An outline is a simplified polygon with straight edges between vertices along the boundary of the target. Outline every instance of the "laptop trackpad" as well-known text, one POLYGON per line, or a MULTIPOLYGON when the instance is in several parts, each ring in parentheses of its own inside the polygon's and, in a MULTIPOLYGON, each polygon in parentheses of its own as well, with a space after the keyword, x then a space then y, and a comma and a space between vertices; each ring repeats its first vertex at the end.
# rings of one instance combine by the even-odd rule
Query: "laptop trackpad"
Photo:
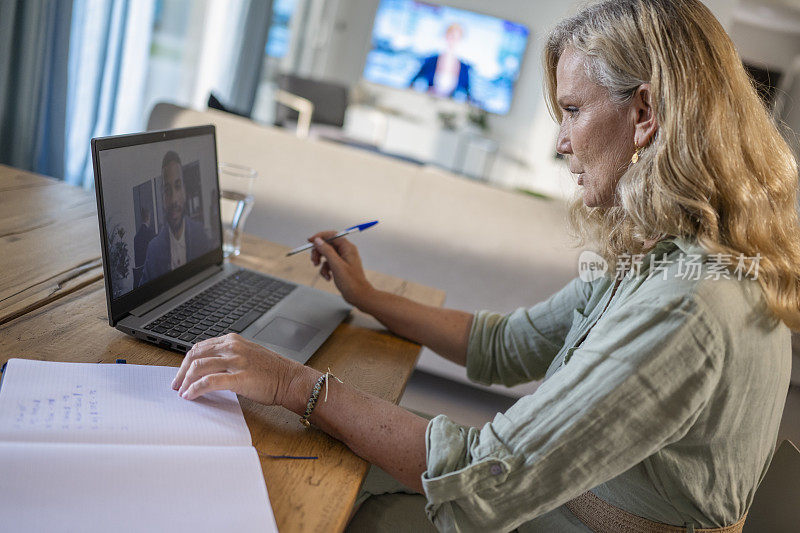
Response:
POLYGON ((308 343, 319 331, 317 328, 288 319, 284 317, 278 316, 270 322, 254 336, 254 339, 270 344, 286 348, 295 351, 301 351, 308 343))

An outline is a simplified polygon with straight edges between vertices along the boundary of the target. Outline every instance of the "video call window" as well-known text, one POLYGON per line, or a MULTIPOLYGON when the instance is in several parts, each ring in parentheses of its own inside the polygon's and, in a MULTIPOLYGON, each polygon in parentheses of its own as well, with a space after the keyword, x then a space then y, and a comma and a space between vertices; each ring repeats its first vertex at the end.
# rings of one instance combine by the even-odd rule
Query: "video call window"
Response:
POLYGON ((107 237, 107 255, 111 276, 112 298, 118 298, 202 256, 220 246, 219 207, 213 135, 207 135, 101 151, 99 157, 107 237))

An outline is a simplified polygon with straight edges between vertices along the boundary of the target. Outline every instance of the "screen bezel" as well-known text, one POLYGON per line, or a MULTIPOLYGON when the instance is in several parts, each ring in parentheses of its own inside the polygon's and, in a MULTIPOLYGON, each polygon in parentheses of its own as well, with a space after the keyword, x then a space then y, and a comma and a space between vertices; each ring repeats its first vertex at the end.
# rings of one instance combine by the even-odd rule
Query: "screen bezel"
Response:
POLYGON ((213 145, 214 178, 219 195, 218 163, 215 126, 210 124, 199 126, 91 139, 91 145, 97 202, 97 210, 101 241, 101 248, 109 323, 113 327, 132 310, 208 268, 217 265, 221 265, 223 261, 221 219, 217 221, 219 234, 217 248, 160 277, 115 299, 112 293, 109 259, 108 242, 99 157, 100 151, 123 148, 211 134, 213 145))

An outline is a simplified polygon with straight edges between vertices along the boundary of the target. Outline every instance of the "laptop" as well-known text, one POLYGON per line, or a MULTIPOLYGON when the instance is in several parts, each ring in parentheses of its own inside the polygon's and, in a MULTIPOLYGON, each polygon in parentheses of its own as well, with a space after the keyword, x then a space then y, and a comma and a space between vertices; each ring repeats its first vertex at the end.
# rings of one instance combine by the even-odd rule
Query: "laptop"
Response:
POLYGON ((165 348, 186 353, 196 342, 233 332, 289 358, 305 363, 352 309, 341 297, 233 265, 223 260, 222 231, 215 129, 213 125, 202 126, 92 139, 91 143, 109 323, 124 333, 165 348))

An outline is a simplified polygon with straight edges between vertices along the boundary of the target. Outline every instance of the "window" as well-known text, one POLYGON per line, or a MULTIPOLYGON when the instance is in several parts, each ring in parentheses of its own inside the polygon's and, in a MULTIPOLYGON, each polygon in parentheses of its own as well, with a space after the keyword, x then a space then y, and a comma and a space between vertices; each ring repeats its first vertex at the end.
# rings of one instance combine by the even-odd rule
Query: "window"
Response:
POLYGON ((271 57, 276 58, 283 58, 289 50, 291 35, 290 23, 297 4, 297 0, 274 0, 273 7, 271 25, 269 30, 266 48, 266 54, 271 57))

